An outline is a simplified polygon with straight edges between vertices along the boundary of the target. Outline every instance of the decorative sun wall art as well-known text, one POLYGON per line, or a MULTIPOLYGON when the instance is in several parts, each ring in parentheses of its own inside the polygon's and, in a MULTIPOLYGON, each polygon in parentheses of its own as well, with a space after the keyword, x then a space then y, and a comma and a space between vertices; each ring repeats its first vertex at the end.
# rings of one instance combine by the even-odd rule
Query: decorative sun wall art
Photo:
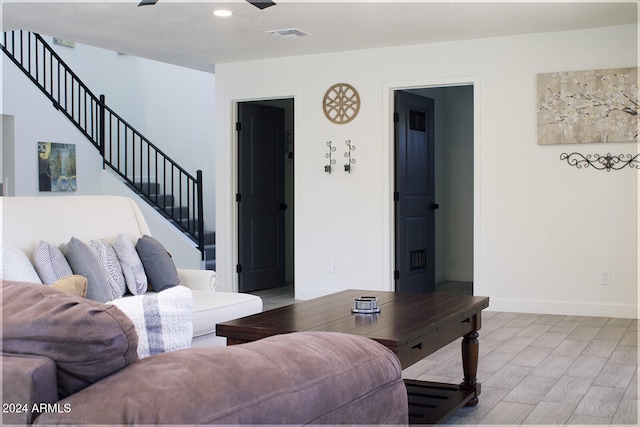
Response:
POLYGON ((76 191, 76 151, 75 144, 66 144, 47 142, 38 142, 39 182, 39 191, 50 191, 54 192, 71 191, 76 191))
POLYGON ((622 68, 601 70, 565 72, 537 74, 537 112, 538 144, 564 144, 622 142, 638 142, 639 119, 637 68, 622 68))

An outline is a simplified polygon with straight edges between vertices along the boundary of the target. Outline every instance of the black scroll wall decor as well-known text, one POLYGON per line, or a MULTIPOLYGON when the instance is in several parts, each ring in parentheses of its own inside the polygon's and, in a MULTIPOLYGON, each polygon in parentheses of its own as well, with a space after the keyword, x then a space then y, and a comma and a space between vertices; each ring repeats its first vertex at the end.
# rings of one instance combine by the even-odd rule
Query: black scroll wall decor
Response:
POLYGON ((351 172, 351 165, 356 163, 356 159, 351 157, 351 152, 355 150, 356 148, 355 146, 351 144, 351 140, 348 140, 344 142, 348 146, 348 151, 344 153, 344 156, 348 159, 347 162, 344 166, 344 170, 349 173, 351 172))
POLYGON ((566 160, 570 166, 574 166, 579 169, 586 168, 590 166, 598 170, 605 170, 608 172, 612 170, 620 170, 627 166, 632 169, 640 169, 640 153, 633 156, 629 154, 612 155, 609 153, 603 156, 598 154, 589 154, 585 156, 576 152, 570 154, 566 153, 562 153, 559 160, 566 160))
POLYGON ((329 164, 324 166, 324 171, 330 174, 331 174, 332 165, 336 164, 336 160, 332 158, 332 153, 336 151, 336 147, 332 146, 332 142, 327 140, 326 144, 329 148, 329 152, 325 153, 325 158, 329 159, 329 164))

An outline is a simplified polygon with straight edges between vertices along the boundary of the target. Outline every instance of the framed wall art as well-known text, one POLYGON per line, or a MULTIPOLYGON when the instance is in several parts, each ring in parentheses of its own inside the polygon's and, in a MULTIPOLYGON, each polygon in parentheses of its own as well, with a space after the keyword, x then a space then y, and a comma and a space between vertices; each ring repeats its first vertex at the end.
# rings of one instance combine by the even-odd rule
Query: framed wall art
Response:
POLYGON ((620 68, 603 70, 562 72, 542 74, 537 75, 537 144, 567 144, 625 142, 638 142, 639 118, 637 68, 620 68))
POLYGON ((76 191, 77 187, 76 178, 76 151, 75 144, 67 144, 48 142, 38 142, 38 153, 39 191, 63 192, 64 191, 76 191))

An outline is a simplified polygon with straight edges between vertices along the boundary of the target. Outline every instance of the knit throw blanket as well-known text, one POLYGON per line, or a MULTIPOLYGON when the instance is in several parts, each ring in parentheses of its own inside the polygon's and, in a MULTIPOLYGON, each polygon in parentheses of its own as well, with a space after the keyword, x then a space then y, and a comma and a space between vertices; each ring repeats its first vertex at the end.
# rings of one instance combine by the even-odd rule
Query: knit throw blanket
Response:
POLYGON ((138 337, 138 354, 141 359, 156 354, 190 347, 193 331, 192 315, 193 311, 193 295, 189 288, 182 286, 175 286, 158 293, 148 292, 142 295, 129 296, 108 302, 118 307, 122 311, 133 321, 138 337))

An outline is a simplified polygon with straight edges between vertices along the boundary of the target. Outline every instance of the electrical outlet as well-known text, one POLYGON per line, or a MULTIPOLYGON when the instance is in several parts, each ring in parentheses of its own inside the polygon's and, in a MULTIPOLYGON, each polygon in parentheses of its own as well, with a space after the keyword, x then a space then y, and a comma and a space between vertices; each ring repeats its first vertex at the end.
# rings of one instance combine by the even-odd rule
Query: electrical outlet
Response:
POLYGON ((330 264, 330 272, 333 273, 337 273, 337 261, 335 259, 331 259, 330 264))
POLYGON ((612 284, 612 277, 611 272, 603 272, 601 275, 601 285, 608 286, 612 284))

